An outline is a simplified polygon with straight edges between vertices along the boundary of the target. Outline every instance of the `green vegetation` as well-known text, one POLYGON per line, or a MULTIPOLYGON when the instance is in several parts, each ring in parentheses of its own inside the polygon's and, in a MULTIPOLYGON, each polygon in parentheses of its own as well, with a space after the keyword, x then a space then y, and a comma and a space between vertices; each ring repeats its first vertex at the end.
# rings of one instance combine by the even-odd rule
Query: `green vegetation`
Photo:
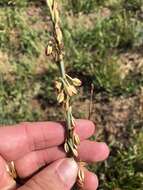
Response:
MULTIPOLYGON (((101 126, 102 135, 98 135, 98 139, 108 141, 111 148, 111 155, 108 161, 103 164, 98 164, 93 170, 97 172, 101 181, 100 190, 139 190, 143 189, 142 157, 143 157, 142 136, 143 109, 139 109, 142 101, 143 71, 143 58, 142 54, 143 40, 143 0, 87 0, 62 0, 62 24, 64 29, 66 60, 66 70, 73 76, 78 74, 83 81, 84 85, 81 96, 76 98, 81 109, 76 113, 77 117, 82 116, 86 116, 85 109, 82 105, 84 101, 88 101, 90 93, 90 86, 93 82, 95 89, 94 102, 98 104, 100 110, 106 104, 109 110, 102 113, 93 113, 93 118, 96 123, 101 126), (109 113, 111 108, 109 104, 114 99, 116 103, 121 100, 125 101, 125 105, 130 99, 136 103, 134 107, 132 115, 128 114, 126 121, 121 124, 121 130, 117 131, 119 126, 114 119, 109 118, 105 122, 105 115, 109 113), (113 142, 111 131, 107 128, 112 123, 117 132, 113 142), (101 123, 96 117, 101 116, 101 123), (126 142, 122 139, 127 135, 126 142), (138 127, 135 123, 139 123, 138 127)), ((11 124, 23 121, 32 121, 56 119, 61 119, 61 114, 55 100, 53 84, 53 78, 58 75, 58 71, 57 66, 52 63, 52 59, 45 56, 45 48, 51 38, 51 23, 48 14, 48 10, 43 1, 29 0, 0 0, 0 124, 11 124)), ((113 110, 117 111, 116 107, 113 103, 113 110)), ((123 105, 120 108, 122 113, 123 105)))

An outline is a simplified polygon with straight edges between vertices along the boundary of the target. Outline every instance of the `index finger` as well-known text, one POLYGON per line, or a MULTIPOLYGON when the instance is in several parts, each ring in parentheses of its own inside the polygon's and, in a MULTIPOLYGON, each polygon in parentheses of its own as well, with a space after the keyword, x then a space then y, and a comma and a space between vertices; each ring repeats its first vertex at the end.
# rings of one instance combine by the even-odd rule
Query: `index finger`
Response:
MULTIPOLYGON (((58 146, 59 145, 63 143, 65 138, 65 126, 60 123, 56 122, 34 122, 32 123, 21 123, 14 127, 6 127, 0 128, 0 153, 5 159, 9 161, 13 160, 13 161, 18 159, 25 155, 26 154, 32 151, 43 149, 50 147, 58 146)), ((81 140, 88 138, 94 133, 95 127, 93 123, 91 121, 87 120, 76 120, 76 131, 79 136, 81 140)))

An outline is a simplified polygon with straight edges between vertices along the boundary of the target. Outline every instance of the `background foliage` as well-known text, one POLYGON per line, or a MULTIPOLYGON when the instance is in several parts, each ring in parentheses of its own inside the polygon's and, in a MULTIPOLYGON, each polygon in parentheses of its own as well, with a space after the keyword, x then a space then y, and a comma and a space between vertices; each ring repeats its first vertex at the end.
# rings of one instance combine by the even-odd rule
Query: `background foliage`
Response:
MULTIPOLYGON (((143 154, 142 139, 143 135, 142 131, 143 121, 143 50, 143 0, 101 0, 67 0, 69 1, 62 0, 62 5, 61 10, 63 30, 65 39, 65 48, 66 70, 72 75, 78 75, 83 81, 84 87, 81 88, 80 96, 76 97, 75 107, 78 106, 79 110, 75 109, 75 116, 84 118, 88 116, 88 112, 91 82, 94 84, 93 107, 91 118, 97 125, 97 129, 96 139, 106 141, 109 145, 111 149, 111 157, 104 163, 98 164, 90 169, 97 172, 101 181, 99 190, 141 190, 143 187, 143 154)), ((58 74, 58 68, 51 60, 45 56, 45 49, 51 36, 52 29, 48 11, 44 1, 28 0, 0 0, 0 121, 1 125, 18 123, 22 121, 55 120, 62 119, 62 114, 59 107, 56 103, 53 87, 53 80, 58 74)))

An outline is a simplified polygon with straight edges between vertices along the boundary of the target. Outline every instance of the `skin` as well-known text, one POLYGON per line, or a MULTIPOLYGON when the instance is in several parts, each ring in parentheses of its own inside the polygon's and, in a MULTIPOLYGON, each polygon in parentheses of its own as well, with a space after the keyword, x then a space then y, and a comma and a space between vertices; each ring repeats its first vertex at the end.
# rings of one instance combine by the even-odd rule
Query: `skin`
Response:
MULTIPOLYGON (((65 128, 64 124, 53 122, 35 122, 31 123, 25 122, 27 123, 21 123, 12 127, 10 126, 0 128, 0 183, 0 190, 9 190, 13 189, 24 190, 54 190, 58 189, 63 190, 70 190, 76 180, 78 168, 77 164, 72 159, 67 158, 62 145, 64 141, 65 137, 65 128), (6 170, 7 162, 14 161, 15 165, 18 175, 21 179, 26 179, 25 184, 20 187, 16 187, 16 183, 15 182, 6 170), (73 168, 67 172, 67 176, 70 172, 70 181, 67 177, 65 181, 64 180, 62 174, 69 169, 72 163, 73 168), (39 171, 42 167, 43 169, 39 171)), ((108 157, 109 153, 109 148, 105 143, 101 142, 94 142, 87 139, 95 133, 95 126, 91 121, 87 120, 76 120, 76 131, 80 138, 81 142, 80 146, 78 147, 78 151, 79 155, 78 159, 89 163, 93 163, 104 160, 108 157)), ((96 175, 90 172, 85 169, 85 179, 84 183, 83 190, 93 190, 97 189, 98 185, 98 180, 96 175)))

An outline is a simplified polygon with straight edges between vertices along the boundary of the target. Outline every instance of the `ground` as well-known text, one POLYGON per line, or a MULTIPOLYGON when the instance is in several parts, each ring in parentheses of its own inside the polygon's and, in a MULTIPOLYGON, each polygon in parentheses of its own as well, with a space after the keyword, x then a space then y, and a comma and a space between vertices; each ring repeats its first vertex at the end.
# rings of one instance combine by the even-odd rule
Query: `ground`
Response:
MULTIPOLYGON (((94 122, 96 126, 96 133, 94 139, 101 141, 105 141, 110 146, 111 152, 109 159, 105 162, 90 166, 90 169, 98 174, 100 181, 100 185, 99 190, 139 190, 143 189, 143 134, 142 130, 143 124, 143 25, 143 0, 108 0, 104 1, 92 0, 68 0, 70 1, 61 0, 59 4, 62 20, 62 25, 64 36, 66 69, 69 74, 73 76, 77 76, 83 81, 83 85, 79 90, 79 95, 73 100, 74 108, 74 115, 78 118, 89 118, 89 106, 91 103, 91 86, 94 87, 92 106, 90 117, 94 122)), ((44 1, 10 0, 0 0, 0 121, 1 125, 18 123, 22 121, 58 120, 63 118, 60 106, 57 103, 53 82, 59 74, 58 68, 53 62, 53 60, 45 55, 45 49, 50 39, 52 39, 52 25, 50 21, 49 12, 44 1)))

